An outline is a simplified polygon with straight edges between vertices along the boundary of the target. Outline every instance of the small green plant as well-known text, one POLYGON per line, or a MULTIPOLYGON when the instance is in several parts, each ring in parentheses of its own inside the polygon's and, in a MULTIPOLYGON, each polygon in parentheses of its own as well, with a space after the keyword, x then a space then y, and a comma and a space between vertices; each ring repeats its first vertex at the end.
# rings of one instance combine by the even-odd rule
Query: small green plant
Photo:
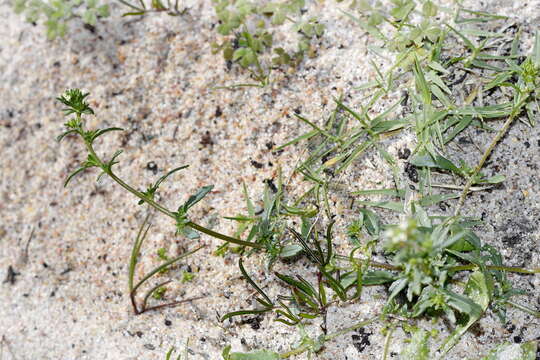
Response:
POLYGON ((53 0, 49 1, 43 0, 12 0, 12 4, 16 13, 23 13, 27 21, 34 23, 39 22, 43 19, 46 30, 47 37, 52 40, 58 37, 63 37, 68 30, 68 22, 74 18, 79 18, 85 23, 89 25, 96 25, 98 19, 109 16, 109 4, 100 4, 98 0, 53 0))
POLYGON ((164 286, 160 286, 152 293, 152 297, 157 300, 162 300, 164 296, 167 291, 167 288, 164 286))
POLYGON ((194 279, 196 275, 194 273, 186 271, 183 271, 181 277, 181 282, 183 283, 190 282, 194 279))
POLYGON ((315 49, 311 46, 311 42, 314 38, 323 36, 325 26, 321 24, 314 18, 302 19, 301 12, 305 5, 305 0, 289 0, 281 2, 251 2, 243 0, 213 0, 215 11, 220 23, 217 28, 218 33, 225 36, 221 43, 215 42, 212 45, 214 53, 222 52, 224 58, 227 62, 239 64, 243 68, 249 70, 256 84, 242 84, 231 86, 257 86, 262 87, 268 84, 271 70, 275 67, 297 67, 306 55, 310 57, 315 56, 315 49), (299 33, 299 38, 296 51, 290 52, 279 46, 275 46, 273 39, 272 28, 281 26, 287 22, 292 22, 292 31, 299 33), (270 61, 268 57, 273 53, 274 57, 270 61))

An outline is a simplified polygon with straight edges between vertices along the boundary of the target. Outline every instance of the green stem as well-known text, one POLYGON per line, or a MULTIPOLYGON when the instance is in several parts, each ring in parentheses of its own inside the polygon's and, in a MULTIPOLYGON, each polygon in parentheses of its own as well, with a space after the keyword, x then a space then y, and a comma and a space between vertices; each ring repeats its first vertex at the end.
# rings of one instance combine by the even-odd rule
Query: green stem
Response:
MULTIPOLYGON (((505 266, 487 265, 486 268, 487 270, 491 270, 511 272, 518 273, 527 274, 531 275, 540 273, 540 268, 526 269, 522 268, 505 266)), ((399 271, 403 270, 403 267, 377 262, 370 260, 369 265, 371 267, 375 267, 393 271, 399 271)), ((448 268, 448 271, 456 272, 457 271, 467 271, 476 269, 478 266, 474 264, 464 265, 456 266, 448 268)), ((337 255, 335 256, 343 260, 352 261, 349 257, 341 255, 337 255)), ((353 260, 358 261, 365 261, 365 259, 353 258, 353 260)))
POLYGON ((387 360, 390 344, 392 338, 393 330, 394 332, 394 327, 393 325, 387 330, 387 334, 385 339, 383 355, 382 356, 382 360, 387 360))
MULTIPOLYGON (((528 269, 513 267, 503 266, 487 265, 486 268, 487 270, 491 270, 511 272, 531 275, 540 273, 540 268, 528 269)), ((474 264, 470 264, 468 265, 464 265, 452 267, 447 270, 449 271, 467 271, 476 269, 478 266, 474 264)))
POLYGON ((140 192, 128 185, 111 171, 108 174, 112 179, 125 189, 148 204, 154 208, 158 211, 176 220, 176 218, 173 212, 169 210, 150 198, 145 196, 140 192))
POLYGON ((506 121, 498 132, 495 137, 491 143, 485 151, 481 159, 470 176, 462 192, 455 210, 454 216, 457 217, 460 213, 465 201, 465 199, 468 194, 471 187, 474 183, 477 176, 480 171, 496 146, 502 137, 506 134, 510 127, 513 122, 521 112, 522 108, 525 104, 529 96, 529 92, 520 93, 521 99, 514 107, 511 113, 506 121))
MULTIPOLYGON (((96 153, 91 143, 85 141, 85 144, 88 151, 99 163, 99 167, 116 182, 126 190, 160 212, 176 221, 176 214, 129 185, 113 173, 111 169, 109 169, 108 165, 101 160, 96 153)), ((185 225, 218 239, 239 245, 262 249, 262 245, 257 243, 249 242, 234 238, 206 228, 190 221, 185 225)))
POLYGON ((135 313, 138 314, 139 312, 136 302, 133 282, 134 282, 135 267, 136 267, 138 260, 139 252, 143 242, 149 230, 150 226, 146 227, 146 226, 152 213, 148 212, 143 223, 142 224, 137 235, 131 254, 128 275, 128 286, 130 297, 131 302, 135 313))
POLYGON ((158 211, 176 220, 176 218, 173 212, 167 209, 153 200, 147 197, 139 191, 135 189, 126 183, 112 172, 112 171, 101 159, 96 153, 91 143, 85 141, 85 144, 88 151, 99 163, 100 168, 116 182, 126 190, 145 202, 147 203, 158 211))
MULTIPOLYGON (((371 260, 369 260, 369 266, 372 267, 382 268, 387 270, 396 271, 401 271, 403 268, 399 266, 396 266, 371 260)), ((352 257, 336 254, 336 257, 342 260, 349 261, 349 262, 353 261, 364 262, 368 259, 366 259, 352 257)))
POLYGON ((234 238, 214 231, 197 224, 193 222, 189 221, 189 222, 185 224, 193 229, 201 232, 224 241, 232 243, 243 246, 247 246, 255 248, 262 249, 263 245, 257 243, 249 242, 234 238))

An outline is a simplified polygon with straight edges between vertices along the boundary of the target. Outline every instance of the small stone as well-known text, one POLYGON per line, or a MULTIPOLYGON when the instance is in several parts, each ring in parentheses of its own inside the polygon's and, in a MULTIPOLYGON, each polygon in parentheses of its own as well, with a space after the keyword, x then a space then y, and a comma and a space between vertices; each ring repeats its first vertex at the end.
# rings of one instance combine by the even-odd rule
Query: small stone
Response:
POLYGON ((146 169, 153 172, 155 176, 156 173, 157 175, 158 170, 158 166, 157 165, 154 161, 147 162, 146 169))

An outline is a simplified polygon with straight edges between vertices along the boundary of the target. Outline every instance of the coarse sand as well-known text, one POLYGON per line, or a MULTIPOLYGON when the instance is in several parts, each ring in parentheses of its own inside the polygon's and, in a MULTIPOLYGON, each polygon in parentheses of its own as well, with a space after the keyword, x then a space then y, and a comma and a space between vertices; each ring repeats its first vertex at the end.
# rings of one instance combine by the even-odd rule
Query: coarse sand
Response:
MULTIPOLYGON (((166 294, 170 300, 202 296, 202 298, 176 307, 134 316, 127 294, 127 267, 133 241, 147 210, 107 178, 96 184, 96 171, 75 178, 67 188, 62 187, 64 179, 86 157, 79 139, 68 138, 59 144, 53 140, 63 129, 64 119, 55 98, 67 88, 78 87, 91 93, 89 99, 97 117, 88 117, 90 127, 122 126, 126 132, 108 134, 95 144, 100 153, 109 155, 121 147, 124 151, 116 171, 135 187, 144 188, 167 170, 183 164, 191 165, 163 185, 158 197, 172 209, 202 185, 215 184, 214 190, 192 210, 192 219, 226 234, 234 234, 237 224, 222 218, 246 212, 241 185, 245 182, 253 199, 260 200, 266 179, 277 179, 279 167, 287 178, 306 151, 301 144, 273 154, 271 148, 307 131, 309 127, 292 116, 295 111, 319 124, 331 113, 334 98, 344 94, 353 108, 362 102, 362 93, 352 89, 376 76, 368 61, 375 57, 366 50, 370 38, 339 12, 335 1, 312 2, 312 10, 327 27, 316 57, 305 61, 296 73, 274 72, 272 85, 262 88, 215 89, 219 86, 251 81, 247 73, 236 66, 229 70, 221 56, 212 54, 210 43, 217 39, 212 1, 185 1, 189 13, 177 18, 158 13, 140 19, 120 17, 121 9, 113 4, 112 15, 91 30, 74 21, 67 38, 47 41, 42 27, 28 24, 4 2, 0 10, 0 359, 163 359, 171 346, 181 349, 188 343, 190 359, 220 360, 222 349, 229 343, 236 352, 260 348, 287 351, 301 339, 296 330, 274 321, 274 316, 219 322, 219 316, 229 311, 254 307, 254 291, 242 280, 235 254, 212 256, 220 241, 204 236, 196 243, 207 245, 169 275, 178 280, 184 270, 196 274, 191 282, 175 281, 166 294), (11 279, 2 283, 11 268, 11 279)), ((502 188, 470 197, 465 207, 466 214, 481 217, 486 221, 479 231, 483 241, 499 248, 508 266, 539 267, 540 177, 540 129, 517 121, 494 153, 488 168, 508 177, 502 188)), ((475 358, 502 341, 529 341, 540 336, 540 320, 510 307, 507 324, 501 324, 492 313, 482 319, 453 350, 447 359, 475 358)), ((380 359, 384 342, 380 326, 374 325, 331 341, 317 359, 380 359)), ((155 213, 147 241, 143 246, 138 277, 157 263, 156 250, 164 246, 171 254, 191 249, 196 245, 174 235, 174 223, 155 213)), ((530 31, 524 34, 523 52, 531 48, 531 34, 540 22, 540 1, 466 1, 468 7, 506 15, 530 31)), ((360 302, 329 307, 326 324, 329 333, 377 314, 384 304, 385 289, 370 288, 360 302)), ((354 189, 391 185, 388 168, 377 156, 365 155, 341 178, 354 189)), ((264 272, 265 258, 253 255, 245 260, 245 267, 272 297, 283 291, 270 272, 264 272)), ((511 280, 532 293, 518 301, 537 310, 540 305, 540 277, 510 275, 511 280)), ((412 137, 406 134, 388 143, 388 151, 395 157, 400 148, 413 146, 412 137)), ((397 330, 389 351, 398 353, 407 335, 397 330)), ((462 145, 471 155, 470 164, 480 155, 466 140, 462 145)), ((350 217, 345 200, 337 197, 333 201, 350 217)), ((477 139, 482 149, 493 135, 480 134, 477 139)), ((301 194, 303 184, 293 177, 289 180, 299 184, 289 192, 301 194)), ((305 329, 315 335, 321 331, 317 324, 305 329)), ((440 324, 441 335, 449 332, 449 324, 440 324)), ((342 231, 347 224, 338 221, 335 228, 342 231)), ((284 270, 288 264, 278 263, 275 270, 284 270)))

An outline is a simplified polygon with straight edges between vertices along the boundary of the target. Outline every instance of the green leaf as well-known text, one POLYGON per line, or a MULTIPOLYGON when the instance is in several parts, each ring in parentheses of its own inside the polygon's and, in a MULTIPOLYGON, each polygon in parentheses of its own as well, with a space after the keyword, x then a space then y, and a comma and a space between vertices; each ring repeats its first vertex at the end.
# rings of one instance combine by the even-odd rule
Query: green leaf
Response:
POLYGON ((363 285, 369 286, 372 285, 380 285, 394 281, 397 277, 395 275, 389 272, 385 271, 376 270, 374 271, 369 271, 363 275, 362 279, 363 285))
POLYGON ((491 301, 492 289, 491 279, 481 272, 475 271, 470 277, 465 289, 466 296, 457 294, 448 290, 442 289, 440 291, 448 296, 448 305, 449 305, 462 313, 468 315, 468 319, 466 323, 458 325, 454 331, 445 340, 440 349, 441 353, 441 359, 458 343, 463 335, 483 314, 491 301))
POLYGON ((464 176, 463 171, 454 164, 451 161, 440 155, 433 156, 425 151, 423 154, 417 154, 414 158, 410 160, 410 163, 418 167, 422 167, 437 168, 450 171, 458 175, 464 176))
POLYGON ((468 126, 470 125, 474 117, 470 116, 462 116, 460 121, 453 128, 451 132, 447 134, 444 140, 444 144, 446 144, 452 140, 468 126))
POLYGON ((68 89, 65 93, 55 99, 67 106, 67 107, 63 109, 65 115, 69 115, 73 113, 79 114, 94 114, 93 110, 85 100, 89 93, 83 93, 78 89, 68 89))
POLYGON ((287 275, 280 274, 276 272, 276 276, 280 279, 288 284, 294 288, 301 290, 301 291, 309 296, 314 297, 315 295, 315 291, 313 287, 308 283, 304 281, 298 281, 287 275))
POLYGON ((272 310, 272 306, 267 308, 262 309, 244 310, 230 312, 221 317, 220 320, 222 322, 226 320, 236 316, 251 315, 257 315, 265 313, 272 310))
POLYGON ((390 13, 396 20, 400 21, 404 20, 415 7, 416 5, 414 1, 410 0, 393 0, 396 5, 390 12, 390 13))
POLYGON ((419 204, 423 206, 429 206, 445 201, 452 199, 459 198, 461 194, 436 194, 434 195, 430 195, 424 196, 420 199, 419 204))
POLYGON ((427 105, 432 103, 432 99, 430 87, 427 82, 423 71, 417 58, 415 56, 415 60, 413 70, 415 77, 416 82, 416 86, 420 93, 421 94, 423 103, 427 105))
POLYGON ((243 265, 243 262, 241 258, 239 260, 239 267, 242 274, 248 283, 262 296, 269 305, 272 305, 273 303, 271 300, 264 292, 252 279, 247 273, 243 265))
POLYGON ((281 258, 289 258, 294 257, 298 255, 303 251, 303 247, 301 245, 295 244, 290 244, 292 245, 287 245, 281 248, 280 255, 281 258))
POLYGON ((377 215, 373 212, 369 210, 365 209, 361 209, 359 210, 363 217, 363 221, 365 228, 369 235, 374 236, 379 235, 380 229, 380 221, 377 215))
POLYGON ((326 280, 328 284, 334 291, 342 301, 346 301, 347 300, 347 296, 345 290, 341 285, 339 281, 335 279, 327 272, 322 269, 321 268, 321 272, 326 280))
POLYGON ((122 17, 133 16, 138 16, 143 15, 147 12, 143 11, 140 11, 136 12, 130 12, 124 13, 123 12, 122 17))
POLYGON ((78 131, 74 129, 71 129, 63 133, 56 138, 56 141, 60 142, 64 137, 70 134, 74 133, 78 133, 78 131))
MULTIPOLYGON (((477 235, 473 231, 469 230, 465 230, 462 238, 447 248, 457 252, 470 251, 481 248, 481 242, 477 235)), ((457 230, 463 230, 461 228, 457 230)), ((479 263, 478 261, 474 263, 479 263)))
POLYGON ((90 142, 92 142, 98 137, 108 132, 113 131, 123 131, 124 129, 116 127, 110 127, 112 128, 103 129, 99 130, 92 134, 91 139, 90 137, 90 142))
POLYGON ((438 8, 437 7, 432 1, 429 0, 424 3, 422 8, 422 12, 425 17, 433 17, 437 15, 438 8))
POLYGON ((110 10, 108 5, 103 5, 97 8, 97 13, 99 17, 108 17, 110 14, 110 10))
POLYGON ((485 272, 475 271, 470 275, 469 279, 465 288, 465 294, 472 300, 482 308, 482 311, 486 311, 490 303, 493 294, 494 288, 493 280, 489 272, 485 272))
POLYGON ((470 320, 473 319, 475 321, 481 317, 484 311, 483 306, 478 305, 470 298, 466 296, 458 294, 448 290, 440 289, 441 292, 448 296, 448 305, 459 311, 464 314, 468 315, 470 320))
POLYGON ((496 175, 494 176, 480 181, 477 183, 484 183, 497 184, 505 181, 505 179, 506 179, 504 175, 496 175))
POLYGON ((67 178, 64 183, 64 187, 66 187, 73 177, 74 177, 78 174, 89 168, 91 166, 84 166, 80 168, 71 173, 67 178))
MULTIPOLYGON (((362 285, 366 286, 381 285, 392 282, 397 279, 391 272, 376 270, 374 271, 368 271, 362 275, 362 285)), ((343 288, 346 289, 353 285, 357 282, 357 271, 352 271, 342 275, 340 279, 340 283, 343 288)))
POLYGON ((200 237, 199 233, 195 230, 187 226, 185 226, 180 230, 180 234, 184 235, 186 237, 191 240, 195 240, 200 238, 200 237))
POLYGON ((96 25, 97 21, 97 16, 95 10, 91 9, 89 9, 83 13, 82 19, 85 23, 93 26, 96 25))
POLYGON ((178 209, 179 213, 182 209, 185 212, 194 205, 201 200, 212 190, 214 186, 212 185, 207 185, 209 186, 204 186, 199 189, 195 194, 190 196, 186 202, 178 209))
POLYGON ((399 202, 389 201, 381 201, 377 202, 363 201, 358 201, 357 204, 359 205, 373 207, 377 207, 392 210, 401 213, 405 212, 404 211, 403 203, 399 202))

